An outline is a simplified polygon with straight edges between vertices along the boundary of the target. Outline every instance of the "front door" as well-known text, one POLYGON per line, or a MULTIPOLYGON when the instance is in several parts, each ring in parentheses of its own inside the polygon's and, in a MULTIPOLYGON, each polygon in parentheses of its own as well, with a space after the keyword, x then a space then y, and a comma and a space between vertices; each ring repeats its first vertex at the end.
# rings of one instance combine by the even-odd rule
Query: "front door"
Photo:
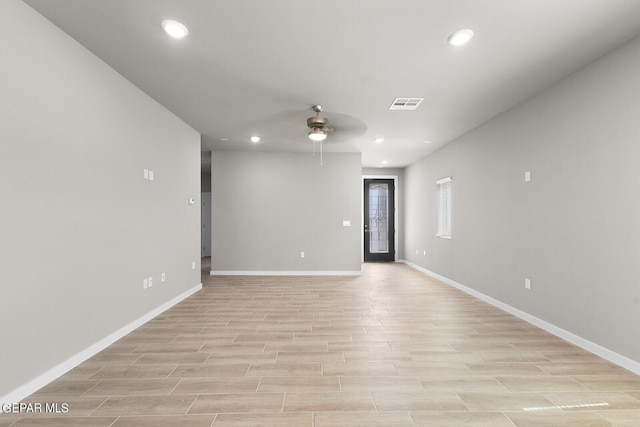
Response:
POLYGON ((394 179, 364 179, 364 262, 392 262, 395 260, 394 234, 395 227, 394 220, 395 209, 394 204, 394 179))

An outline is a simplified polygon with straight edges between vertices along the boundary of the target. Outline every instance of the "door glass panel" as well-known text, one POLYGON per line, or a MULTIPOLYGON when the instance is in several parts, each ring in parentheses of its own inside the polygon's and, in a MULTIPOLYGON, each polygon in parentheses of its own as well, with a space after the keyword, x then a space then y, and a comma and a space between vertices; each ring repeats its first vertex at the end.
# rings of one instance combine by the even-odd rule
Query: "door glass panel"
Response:
POLYGON ((387 183, 372 183, 369 187, 369 232, 370 230, 369 249, 370 253, 389 253, 388 230, 388 200, 389 188, 387 183))

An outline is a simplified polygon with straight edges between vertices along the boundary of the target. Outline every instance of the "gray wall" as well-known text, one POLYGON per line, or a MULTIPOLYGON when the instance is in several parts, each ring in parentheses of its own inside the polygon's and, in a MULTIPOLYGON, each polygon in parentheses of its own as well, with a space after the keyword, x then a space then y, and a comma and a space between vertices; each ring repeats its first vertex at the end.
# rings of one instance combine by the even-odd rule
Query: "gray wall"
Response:
POLYGON ((396 191, 398 195, 398 204, 396 207, 398 214, 398 221, 396 225, 396 232, 398 236, 397 256, 398 260, 404 259, 404 219, 405 187, 404 176, 405 172, 404 168, 362 168, 362 175, 379 176, 397 176, 398 178, 396 191))
POLYGON ((465 285, 633 360, 640 360, 640 190, 640 40, 634 40, 527 101, 511 109, 410 167, 406 169, 405 256, 409 261, 465 285), (436 179, 452 175, 452 240, 436 238, 436 179), (532 291, 524 290, 524 278, 532 279, 532 291), (531 171, 532 182, 524 183, 524 171, 531 171), (427 249, 427 256, 415 256, 415 250, 427 249))
POLYGON ((0 276, 0 323, 3 327, 0 357, 0 397, 14 390, 200 283, 199 203, 189 207, 188 197, 200 198, 200 135, 19 0, 3 0, 0 4, 3 27, 1 39, 2 65, 0 69, 0 276), (143 180, 144 167, 155 171, 155 182, 143 180), (143 291, 142 280, 152 275, 155 287, 143 291), (167 282, 160 284, 161 271, 167 274, 167 282))
POLYGON ((361 189, 361 157, 359 153, 325 153, 323 165, 310 153, 229 152, 214 152, 212 162, 212 271, 272 271, 276 272, 297 271, 360 271, 361 189), (351 220, 351 227, 342 227, 342 220, 351 220), (304 250, 305 258, 299 256, 304 250))

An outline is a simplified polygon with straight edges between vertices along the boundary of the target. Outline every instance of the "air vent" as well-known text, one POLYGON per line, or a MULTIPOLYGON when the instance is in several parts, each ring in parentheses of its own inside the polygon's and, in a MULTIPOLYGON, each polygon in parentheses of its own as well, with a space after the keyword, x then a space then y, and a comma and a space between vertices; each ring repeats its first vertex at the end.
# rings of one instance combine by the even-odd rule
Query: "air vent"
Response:
POLYGON ((389 110, 416 110, 424 98, 396 98, 390 106, 389 110))

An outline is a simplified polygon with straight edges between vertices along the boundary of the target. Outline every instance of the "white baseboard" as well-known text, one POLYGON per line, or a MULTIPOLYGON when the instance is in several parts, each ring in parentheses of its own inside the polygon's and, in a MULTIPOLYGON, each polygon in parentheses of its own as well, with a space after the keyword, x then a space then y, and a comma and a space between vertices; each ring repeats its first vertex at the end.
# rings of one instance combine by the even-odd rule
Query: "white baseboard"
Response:
POLYGON ((640 362, 633 360, 572 333, 502 302, 484 294, 438 274, 405 260, 404 263, 415 269, 439 280, 462 291, 509 313, 523 320, 590 352, 630 371, 640 375, 640 362))
POLYGON ((0 397, 0 405, 4 403, 16 403, 20 401, 56 379, 81 363, 85 361, 126 335, 160 314, 188 297, 202 288, 201 283, 182 293, 165 303, 139 318, 116 331, 68 359, 45 372, 34 379, 3 396, 0 397))
POLYGON ((216 276, 356 276, 361 275, 361 271, 287 271, 225 271, 211 270, 209 275, 216 276))

